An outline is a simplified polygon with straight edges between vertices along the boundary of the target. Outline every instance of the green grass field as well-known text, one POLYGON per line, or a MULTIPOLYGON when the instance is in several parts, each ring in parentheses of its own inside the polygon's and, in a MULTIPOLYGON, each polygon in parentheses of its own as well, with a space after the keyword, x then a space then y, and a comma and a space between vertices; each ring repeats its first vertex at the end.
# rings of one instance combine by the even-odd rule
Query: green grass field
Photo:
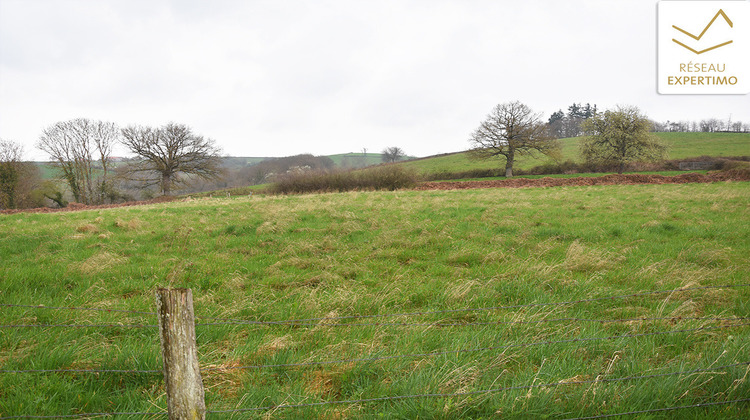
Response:
MULTIPOLYGON (((750 392, 750 325, 750 287, 711 288, 555 305, 508 307, 610 297, 651 291, 749 283, 750 274, 750 182, 706 184, 651 185, 437 191, 405 191, 202 199, 136 207, 61 213, 0 215, 0 325, 0 403, 0 416, 165 411, 165 388, 159 373, 85 372, 92 369, 161 370, 158 330, 126 327, 133 324, 155 325, 155 316, 129 313, 13 307, 7 304, 155 311, 154 292, 157 287, 191 287, 195 300, 200 361, 209 411, 366 399, 377 400, 229 413, 210 413, 208 418, 573 418, 746 399, 750 392), (206 317, 266 321, 314 318, 299 325, 200 325, 217 322, 206 317), (36 324, 123 325, 87 328, 6 326, 36 324), (76 369, 84 372, 7 372, 7 370, 76 369), (381 398, 424 394, 446 394, 390 400, 381 398), (301 366, 278 365, 335 361, 341 362, 301 366), (339 318, 357 315, 385 315, 373 318, 339 318)), ((648 418, 748 418, 748 402, 650 413, 648 418)), ((141 415, 120 415, 115 418, 145 418, 141 415)))
POLYGON ((341 154, 329 155, 328 157, 332 159, 337 167, 347 168, 352 167, 358 168, 367 166, 376 165, 382 163, 382 155, 379 153, 369 153, 365 154, 361 153, 347 153, 341 154))
MULTIPOLYGON (((750 156, 750 134, 746 133, 656 133, 656 135, 666 142, 670 147, 668 159, 685 159, 693 157, 708 156, 720 157, 725 156, 750 156)), ((501 159, 493 160, 472 160, 466 152, 402 163, 424 174, 439 172, 459 172, 477 169, 487 169, 504 167, 505 161, 501 159)), ((578 154, 578 146, 579 138, 560 139, 563 160, 580 161, 578 154)), ((525 156, 518 159, 514 168, 521 169, 526 169, 549 162, 548 158, 542 155, 538 155, 534 157, 525 156)))

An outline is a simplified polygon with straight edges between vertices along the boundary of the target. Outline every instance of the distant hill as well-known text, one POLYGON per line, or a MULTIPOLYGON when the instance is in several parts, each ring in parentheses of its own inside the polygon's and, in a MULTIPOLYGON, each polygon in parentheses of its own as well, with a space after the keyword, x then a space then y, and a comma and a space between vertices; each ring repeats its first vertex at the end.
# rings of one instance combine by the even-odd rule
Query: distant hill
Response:
MULTIPOLYGON (((368 153, 366 155, 362 153, 344 153, 325 156, 331 159, 337 167, 352 168, 358 168, 378 164, 382 162, 382 154, 368 153)), ((273 157, 239 157, 230 156, 222 158, 224 166, 231 168, 241 167, 254 165, 266 161, 281 158, 273 157)))
MULTIPOLYGON (((327 157, 331 159, 338 168, 350 169, 353 168, 361 168, 374 165, 381 164, 383 155, 379 153, 371 153, 351 152, 347 153, 328 155, 321 155, 321 157, 327 157)), ((232 168, 255 165, 264 161, 280 158, 266 157, 231 157, 224 157, 224 166, 232 168)), ((407 159, 413 159, 413 157, 407 157, 407 159)))
MULTIPOLYGON (((750 133, 655 133, 670 145, 669 159, 683 159, 702 156, 724 157, 735 156, 750 156, 750 133)), ((500 159, 480 161, 471 159, 466 152, 460 152, 450 153, 421 158, 410 157, 400 164, 413 169, 422 174, 441 172, 459 172, 480 169, 493 169, 505 165, 500 159)), ((361 168, 382 163, 382 153, 370 153, 352 152, 340 154, 328 155, 338 168, 361 168)), ((225 167, 229 169, 238 169, 254 165, 273 158, 269 157, 238 157, 231 156, 223 158, 225 167)), ((561 140, 563 160, 578 161, 578 145, 581 138, 566 138, 561 140)), ((549 162, 548 158, 541 156, 535 158, 523 157, 517 160, 515 168, 526 169, 549 162)), ((54 177, 56 171, 49 163, 36 162, 40 167, 43 178, 48 179, 54 177)))
MULTIPOLYGON (((330 155, 326 156, 324 155, 318 156, 330 158, 334 163, 336 168, 349 169, 356 169, 383 163, 381 153, 369 153, 365 154, 361 153, 347 153, 330 155)), ((238 170, 259 164, 268 161, 284 159, 289 157, 260 157, 238 156, 224 156, 222 159, 222 166, 229 170, 238 170)), ((57 170, 54 165, 48 162, 33 162, 40 168, 42 179, 53 179, 57 174, 57 170)), ((407 157, 407 159, 413 159, 413 157, 407 157)))
POLYGON ((328 155, 333 160, 337 167, 342 168, 361 168, 382 163, 382 154, 378 153, 347 153, 343 154, 328 155))
POLYGON ((229 168, 234 167, 242 167, 256 164, 261 162, 273 158, 267 157, 240 157, 228 156, 222 158, 224 166, 229 168))

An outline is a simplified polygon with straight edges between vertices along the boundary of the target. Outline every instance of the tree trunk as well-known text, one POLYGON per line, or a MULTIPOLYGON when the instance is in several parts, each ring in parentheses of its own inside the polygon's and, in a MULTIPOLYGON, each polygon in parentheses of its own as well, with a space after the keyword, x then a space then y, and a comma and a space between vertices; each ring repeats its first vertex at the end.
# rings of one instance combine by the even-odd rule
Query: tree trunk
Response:
POLYGON ((514 152, 514 151, 512 149, 506 157, 505 177, 508 178, 512 177, 513 175, 514 152))
POLYGON ((171 175, 167 173, 163 173, 162 176, 162 180, 161 184, 162 190, 163 195, 170 195, 171 189, 171 175))

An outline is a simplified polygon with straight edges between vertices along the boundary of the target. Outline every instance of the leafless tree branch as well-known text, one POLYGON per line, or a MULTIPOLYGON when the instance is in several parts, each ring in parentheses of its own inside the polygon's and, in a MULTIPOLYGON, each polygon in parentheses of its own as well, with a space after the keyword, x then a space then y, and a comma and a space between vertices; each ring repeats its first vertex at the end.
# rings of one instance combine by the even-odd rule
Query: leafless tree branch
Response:
POLYGON ((163 195, 169 195, 176 184, 180 182, 180 175, 193 175, 205 179, 214 179, 221 175, 219 150, 214 141, 192 133, 191 129, 183 124, 170 123, 162 127, 156 128, 137 126, 131 126, 122 130, 123 138, 123 144, 133 153, 138 156, 138 160, 128 171, 132 177, 139 177, 146 184, 159 185, 163 195))
POLYGON ((502 155, 506 161, 506 177, 511 177, 514 164, 516 157, 537 152, 547 154, 560 148, 546 125, 542 122, 540 114, 535 113, 527 106, 517 101, 498 104, 472 134, 469 140, 472 146, 471 152, 475 158, 486 159, 502 155))
POLYGON ((43 130, 38 143, 37 147, 49 154, 52 159, 61 170, 63 177, 67 182, 76 201, 87 204, 103 203, 110 187, 108 179, 109 165, 112 150, 120 135, 119 130, 114 123, 79 118, 57 123, 43 130), (95 153, 102 170, 95 166, 95 153))

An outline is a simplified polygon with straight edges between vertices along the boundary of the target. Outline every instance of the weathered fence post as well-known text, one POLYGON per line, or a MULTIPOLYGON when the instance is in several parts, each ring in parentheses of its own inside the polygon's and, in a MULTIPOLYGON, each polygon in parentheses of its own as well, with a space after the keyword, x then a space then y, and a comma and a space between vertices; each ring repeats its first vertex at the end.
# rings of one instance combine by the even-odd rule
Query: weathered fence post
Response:
POLYGON ((206 411, 203 387, 197 357, 196 339, 193 308, 192 293, 190 289, 158 289, 156 294, 157 306, 157 312, 162 349, 164 378, 166 386, 169 420, 204 420, 206 411))

